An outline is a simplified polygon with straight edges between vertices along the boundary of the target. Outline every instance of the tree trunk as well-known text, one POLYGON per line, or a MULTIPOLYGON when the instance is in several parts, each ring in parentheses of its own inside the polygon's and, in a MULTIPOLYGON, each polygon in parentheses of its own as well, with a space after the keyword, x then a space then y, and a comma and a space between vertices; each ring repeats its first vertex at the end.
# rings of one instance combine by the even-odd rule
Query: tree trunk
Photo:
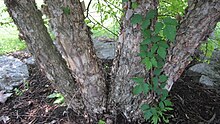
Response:
MULTIPOLYGON (((80 88, 79 89, 83 98, 83 103, 86 109, 90 113, 103 113, 106 109, 106 104, 107 94, 106 85, 103 73, 102 68, 100 68, 100 64, 94 51, 93 45, 90 37, 90 33, 88 27, 84 22, 85 16, 84 18, 83 10, 79 1, 80 0, 45 0, 45 2, 48 7, 48 12, 50 19, 50 23, 53 30, 55 32, 57 45, 62 48, 61 52, 69 67, 77 83, 80 88), (64 9, 70 10, 69 12, 65 12, 64 9)), ((76 105, 70 105, 72 108, 76 105)))
POLYGON ((220 1, 218 0, 201 1, 193 0, 189 0, 188 2, 189 4, 186 10, 185 16, 184 17, 180 24, 179 28, 177 32, 176 41, 171 46, 168 53, 167 61, 164 67, 165 74, 169 77, 168 79, 166 88, 169 90, 171 89, 174 82, 180 77, 182 73, 190 62, 192 61, 192 56, 193 56, 196 49, 202 42, 206 41, 209 36, 213 31, 217 23, 220 19, 220 1))
POLYGON ((142 77, 147 76, 147 72, 145 72, 145 68, 144 65, 140 64, 141 60, 142 59, 138 56, 139 50, 139 45, 142 39, 142 37, 140 27, 139 29, 137 25, 134 25, 130 23, 130 18, 131 12, 132 10, 132 14, 137 14, 146 15, 147 11, 153 9, 157 9, 158 4, 158 0, 142 0, 139 7, 133 11, 133 10, 128 8, 131 6, 131 2, 126 3, 126 5, 123 5, 129 7, 127 8, 125 17, 123 21, 122 29, 119 37, 118 44, 119 42, 118 51, 118 55, 115 59, 114 61, 114 65, 112 69, 112 76, 114 77, 111 84, 111 91, 109 108, 115 108, 115 110, 122 112, 127 118, 132 119, 136 119, 141 117, 142 116, 141 112, 139 108, 141 104, 141 103, 146 102, 148 103, 152 101, 152 96, 134 96, 132 93, 132 89, 135 85, 135 82, 130 79, 133 77, 142 77))
MULTIPOLYGON (((158 4, 158 0, 142 0, 139 6, 133 12, 130 8, 132 3, 128 2, 124 3, 127 8, 120 35, 117 56, 114 61, 111 74, 111 82, 106 82, 100 63, 94 51, 90 36, 89 30, 84 21, 83 9, 79 0, 45 0, 47 13, 49 15, 52 28, 56 36, 56 47, 54 44, 43 22, 41 13, 36 6, 34 0, 4 0, 10 14, 18 28, 23 35, 27 44, 28 48, 35 57, 38 64, 46 74, 49 79, 57 89, 65 95, 66 102, 74 111, 84 115, 87 114, 97 122, 100 114, 111 114, 114 118, 121 112, 129 121, 141 120, 142 115, 139 106, 144 102, 150 103, 153 99, 153 96, 133 96, 131 91, 135 83, 129 78, 140 76, 147 76, 148 74, 140 63, 141 58, 137 55, 139 51, 139 44, 142 39, 141 33, 137 25, 130 24, 130 18, 133 13, 146 14, 148 10, 157 8, 158 4)), ((179 77, 185 68, 190 62, 190 58, 199 44, 207 38, 214 28, 220 16, 220 1, 216 0, 203 1, 189 0, 189 5, 186 11, 186 14, 179 27, 177 34, 176 41, 171 46, 168 53, 167 61, 164 67, 164 72, 169 78, 167 88, 169 91, 174 83, 179 77)), ((153 20, 152 27, 154 22, 153 20)))
MULTIPOLYGON (((64 61, 56 48, 55 46, 54 48, 53 42, 46 28, 42 19, 42 15, 40 11, 38 10, 34 1, 26 0, 17 0, 10 1, 12 0, 6 0, 5 3, 8 8, 9 13, 13 19, 19 30, 24 36, 24 38, 27 44, 28 48, 34 56, 36 60, 36 62, 44 71, 49 80, 53 83, 56 88, 65 95, 67 101, 70 102, 73 96, 75 96, 80 102, 81 93, 80 95, 77 91, 79 88, 76 84, 75 80, 73 79, 71 74, 67 66, 66 67, 66 62, 64 61)), ((72 101, 72 105, 73 104, 77 105, 79 101, 72 101)))

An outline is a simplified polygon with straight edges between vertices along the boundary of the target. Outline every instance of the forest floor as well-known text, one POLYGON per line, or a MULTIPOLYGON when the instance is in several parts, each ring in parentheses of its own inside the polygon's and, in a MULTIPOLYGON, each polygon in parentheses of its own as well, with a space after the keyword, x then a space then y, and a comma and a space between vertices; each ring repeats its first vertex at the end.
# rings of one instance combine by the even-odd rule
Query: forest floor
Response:
MULTIPOLYGON (((49 82, 36 66, 30 66, 29 70, 30 72, 30 76, 28 80, 29 84, 27 89, 27 86, 22 85, 18 88, 22 91, 19 95, 14 93, 12 97, 9 98, 5 104, 0 104, 0 120, 4 119, 7 121, 6 124, 84 124, 82 118, 72 111, 66 109, 66 106, 59 105, 53 104, 54 99, 48 99, 47 96, 55 92, 54 90, 49 82)), ((174 85, 170 93, 170 98, 174 105, 174 110, 166 114, 170 117, 170 124, 220 124, 220 89, 214 88, 209 88, 202 85, 198 83, 198 77, 187 76, 184 72, 181 77, 174 85)), ((0 124, 4 124, 4 122, 0 121, 0 124)), ((121 122, 117 124, 122 124, 121 122)))

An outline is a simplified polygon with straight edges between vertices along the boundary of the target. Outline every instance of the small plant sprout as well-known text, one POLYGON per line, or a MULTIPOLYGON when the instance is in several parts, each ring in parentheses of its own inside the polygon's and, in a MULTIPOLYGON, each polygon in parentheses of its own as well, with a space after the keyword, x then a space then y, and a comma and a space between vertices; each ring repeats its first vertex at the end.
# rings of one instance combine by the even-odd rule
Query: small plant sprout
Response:
POLYGON ((60 104, 64 103, 64 99, 65 100, 63 95, 60 93, 53 93, 48 96, 47 97, 47 98, 54 99, 56 100, 52 103, 54 104, 60 104))

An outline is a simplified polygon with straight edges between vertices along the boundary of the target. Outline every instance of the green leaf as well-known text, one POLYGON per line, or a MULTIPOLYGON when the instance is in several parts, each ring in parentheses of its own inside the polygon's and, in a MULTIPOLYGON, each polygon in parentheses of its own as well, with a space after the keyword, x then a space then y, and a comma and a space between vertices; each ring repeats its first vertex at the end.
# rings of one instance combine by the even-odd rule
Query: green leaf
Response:
POLYGON ((143 59, 142 62, 143 63, 145 64, 147 70, 150 70, 152 68, 152 64, 149 58, 150 57, 147 57, 143 59))
POLYGON ((131 23, 134 24, 141 23, 142 21, 142 15, 138 14, 134 14, 131 19, 131 23))
POLYGON ((136 9, 138 7, 138 3, 136 2, 132 2, 132 9, 136 9))
POLYGON ((160 82, 166 82, 168 78, 166 75, 160 75, 159 78, 160 82))
POLYGON ((98 124, 106 124, 105 121, 101 120, 99 120, 98 124))
POLYGON ((151 36, 151 41, 156 42, 160 41, 161 40, 162 40, 160 36, 153 36, 152 38, 151 36))
POLYGON ((153 83, 153 89, 154 91, 159 90, 158 83, 158 79, 159 78, 155 77, 152 79, 153 83))
POLYGON ((160 110, 157 112, 159 117, 160 115, 162 118, 163 114, 161 110, 160 110))
POLYGON ((162 58, 165 59, 166 55, 166 49, 162 47, 159 47, 157 51, 158 55, 162 58))
POLYGON ((130 79, 139 84, 140 84, 144 83, 144 80, 146 80, 142 77, 134 77, 130 79))
POLYGON ((155 107, 151 107, 150 111, 151 111, 153 115, 156 115, 157 113, 157 111, 155 107))
POLYGON ((147 52, 147 45, 143 44, 140 44, 140 51, 147 52))
POLYGON ((147 111, 146 110, 150 109, 150 108, 149 104, 143 104, 141 107, 142 112, 143 111, 147 111))
POLYGON ((161 109, 165 109, 163 108, 165 107, 163 102, 161 101, 160 100, 159 106, 161 109))
POLYGON ((170 111, 174 109, 170 107, 165 107, 164 109, 170 111))
POLYGON ((147 55, 148 54, 144 51, 142 51, 138 54, 141 58, 145 58, 147 55))
POLYGON ((56 104, 60 104, 64 102, 64 97, 59 97, 52 103, 56 104))
POLYGON ((146 45, 144 44, 150 44, 151 43, 151 39, 148 38, 144 40, 140 43, 142 44, 146 45))
POLYGON ((142 92, 142 88, 141 85, 136 85, 133 89, 133 94, 136 95, 140 94, 142 92))
POLYGON ((156 22, 155 26, 155 30, 154 33, 157 34, 161 31, 163 27, 163 23, 161 22, 156 22))
POLYGON ((151 30, 142 30, 142 35, 143 33, 144 38, 150 38, 151 34, 151 30))
POLYGON ((149 84, 148 83, 144 83, 142 84, 143 92, 146 94, 148 94, 149 90, 149 84))
POLYGON ((162 58, 159 56, 160 57, 156 57, 158 64, 158 68, 162 68, 164 66, 165 62, 163 59, 165 58, 162 58))
POLYGON ((143 30, 144 29, 145 29, 149 27, 150 25, 150 21, 148 20, 144 20, 141 26, 143 30))
POLYGON ((151 57, 151 62, 154 67, 157 67, 157 61, 154 56, 152 59, 151 57))
POLYGON ((165 48, 165 49, 169 47, 166 41, 162 41, 158 43, 158 45, 165 48))
POLYGON ((128 2, 128 0, 122 0, 122 2, 128 2))
POLYGON ((64 96, 60 93, 53 93, 48 96, 46 97, 49 98, 55 98, 62 97, 64 96))
POLYGON ((169 40, 173 42, 175 40, 176 34, 176 27, 172 25, 166 25, 163 31, 163 35, 169 40))
POLYGON ((177 19, 173 19, 169 17, 167 17, 163 19, 164 24, 167 25, 172 25, 176 27, 178 24, 176 20, 177 19))
POLYGON ((58 93, 53 93, 48 96, 46 97, 49 98, 56 98, 56 94, 58 93))
POLYGON ((162 96, 160 99, 162 100, 160 101, 164 101, 167 97, 168 96, 162 96))
POLYGON ((157 95, 161 95, 162 94, 162 90, 159 88, 158 87, 155 91, 157 95))
POLYGON ((151 52, 154 53, 155 53, 158 48, 158 45, 157 44, 153 44, 153 46, 151 48, 151 52))
POLYGON ((147 52, 147 57, 151 58, 155 55, 154 54, 153 52, 147 52))
POLYGON ((149 120, 152 116, 153 115, 151 111, 145 111, 144 114, 144 118, 147 120, 149 120))
POLYGON ((163 101, 167 98, 168 94, 168 91, 166 89, 162 89, 162 94, 161 101, 163 101))
POLYGON ((165 82, 164 82, 160 84, 160 87, 163 88, 165 87, 167 83, 165 82))
POLYGON ((161 72, 161 69, 155 69, 153 73, 154 75, 159 76, 161 72))
POLYGON ((158 86, 158 78, 156 77, 154 77, 152 78, 153 84, 158 86))
POLYGON ((172 106, 172 102, 169 100, 167 99, 163 101, 166 107, 167 106, 172 106))
POLYGON ((148 20, 152 19, 156 16, 157 12, 156 10, 150 10, 147 12, 146 19, 147 20, 148 20))
POLYGON ((152 120, 153 124, 158 124, 159 117, 157 116, 159 115, 154 115, 152 118, 152 120))
POLYGON ((70 13, 70 7, 61 7, 63 11, 64 14, 69 15, 70 13))

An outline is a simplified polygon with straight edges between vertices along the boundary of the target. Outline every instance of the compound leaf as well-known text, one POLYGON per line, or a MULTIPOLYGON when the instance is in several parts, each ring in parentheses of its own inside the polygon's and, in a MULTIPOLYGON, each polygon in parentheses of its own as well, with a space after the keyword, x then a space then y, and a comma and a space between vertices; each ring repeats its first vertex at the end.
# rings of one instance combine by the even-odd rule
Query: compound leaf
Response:
POLYGON ((163 47, 159 47, 157 51, 158 55, 162 58, 165 59, 166 55, 166 49, 163 47))
POLYGON ((148 20, 153 19, 156 15, 157 14, 156 10, 149 10, 146 16, 146 20, 148 20))
POLYGON ((166 25, 163 31, 163 33, 166 38, 171 41, 174 41, 176 36, 176 27, 172 25, 166 25))
POLYGON ((134 14, 131 19, 131 23, 134 24, 141 23, 142 21, 142 15, 138 14, 134 14))

